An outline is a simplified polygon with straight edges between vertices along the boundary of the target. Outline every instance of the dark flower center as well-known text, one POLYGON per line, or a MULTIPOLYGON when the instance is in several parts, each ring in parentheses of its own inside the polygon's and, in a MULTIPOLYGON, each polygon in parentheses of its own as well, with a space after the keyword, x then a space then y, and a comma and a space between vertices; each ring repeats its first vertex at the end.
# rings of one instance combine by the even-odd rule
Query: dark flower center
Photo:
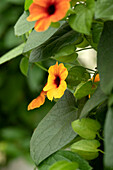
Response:
POLYGON ((58 76, 56 76, 56 78, 54 82, 56 84, 57 88, 59 87, 60 83, 60 77, 58 76))
POLYGON ((49 15, 50 15, 54 14, 55 10, 55 5, 50 5, 47 10, 49 15))

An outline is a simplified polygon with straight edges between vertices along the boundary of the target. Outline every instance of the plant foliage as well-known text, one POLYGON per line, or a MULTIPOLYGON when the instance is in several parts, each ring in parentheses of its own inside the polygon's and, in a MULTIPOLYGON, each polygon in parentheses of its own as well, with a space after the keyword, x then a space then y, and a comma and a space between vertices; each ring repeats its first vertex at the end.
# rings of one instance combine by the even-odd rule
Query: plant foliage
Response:
MULTIPOLYGON (((29 8, 33 1, 31 0, 25 0, 24 9, 25 10, 16 23, 14 27, 15 35, 24 38, 24 42, 7 53, 0 57, 0 65, 22 54, 24 55, 20 63, 20 68, 22 73, 27 76, 28 82, 34 91, 37 89, 41 91, 40 83, 43 78, 44 82, 43 86, 45 85, 46 75, 45 71, 57 61, 64 64, 68 71, 68 75, 66 79, 67 89, 64 94, 60 99, 54 99, 53 107, 40 122, 34 131, 32 137, 31 136, 30 149, 31 157, 39 170, 70 170, 79 168, 81 170, 89 170, 94 169, 98 170, 102 167, 109 170, 113 170, 113 101, 113 73, 112 75, 113 67, 113 0, 70 0, 70 8, 67 12, 65 17, 60 21, 52 23, 46 31, 39 32, 35 31, 35 21, 31 22, 27 21, 27 17, 29 16, 29 8), (79 52, 89 48, 95 50, 97 53, 97 67, 93 70, 82 65, 78 58, 80 53, 79 52), (99 74, 99 78, 97 81, 95 76, 99 74), (93 78, 91 78, 91 74, 93 74, 93 78)), ((10 131, 11 135, 16 131, 10 131)))

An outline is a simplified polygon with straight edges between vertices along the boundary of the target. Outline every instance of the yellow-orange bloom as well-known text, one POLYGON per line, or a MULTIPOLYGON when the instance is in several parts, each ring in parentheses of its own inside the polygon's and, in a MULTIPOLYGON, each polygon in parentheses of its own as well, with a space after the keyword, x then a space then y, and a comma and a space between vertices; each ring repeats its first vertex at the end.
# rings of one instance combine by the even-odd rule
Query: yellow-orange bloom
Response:
POLYGON ((48 71, 49 73, 48 80, 46 85, 43 89, 43 91, 46 91, 47 92, 47 96, 49 100, 53 100, 53 96, 55 98, 61 98, 63 96, 65 89, 66 91, 67 85, 65 81, 66 78, 68 74, 68 71, 67 70, 62 63, 58 65, 58 61, 55 65, 50 67, 48 71))
POLYGON ((33 109, 38 108, 42 105, 44 104, 46 96, 47 96, 49 100, 53 100, 53 96, 55 98, 59 98, 63 96, 65 89, 66 91, 67 85, 65 81, 66 78, 68 74, 68 71, 67 70, 62 63, 58 65, 58 62, 56 62, 56 64, 50 67, 48 71, 49 73, 48 79, 47 83, 38 97, 31 101, 31 102, 28 106, 28 110, 32 110, 33 109))
POLYGON ((101 81, 100 80, 99 74, 95 74, 97 75, 94 77, 92 77, 92 81, 97 82, 101 81))
POLYGON ((56 22, 60 20, 65 17, 65 16, 67 12, 70 7, 70 0, 33 0, 33 2, 30 7, 29 10, 30 14, 28 18, 26 19, 29 21, 36 21, 35 28, 35 30, 39 32, 39 31, 43 31, 47 30, 51 23, 52 22, 56 22))
MULTIPOLYGON (((100 79, 99 74, 96 74, 95 78, 94 76, 89 80, 91 80, 95 83, 100 81, 100 79)), ((93 89, 96 87, 94 83, 92 86, 92 90, 93 89)), ((89 95, 89 99, 91 97, 90 93, 89 95)))
POLYGON ((33 109, 41 107, 40 106, 44 104, 45 100, 45 99, 47 92, 43 91, 42 91, 38 97, 31 101, 31 102, 28 106, 28 110, 32 110, 33 109))

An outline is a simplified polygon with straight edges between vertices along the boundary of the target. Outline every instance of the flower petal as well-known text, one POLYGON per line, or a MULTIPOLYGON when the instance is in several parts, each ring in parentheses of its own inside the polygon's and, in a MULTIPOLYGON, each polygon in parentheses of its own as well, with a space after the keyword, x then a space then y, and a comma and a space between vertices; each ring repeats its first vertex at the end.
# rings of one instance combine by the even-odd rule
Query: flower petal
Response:
POLYGON ((55 1, 56 0, 33 0, 33 2, 43 7, 49 7, 47 6, 55 1))
POLYGON ((48 71, 49 74, 52 75, 57 75, 59 71, 57 70, 59 69, 58 62, 56 62, 56 64, 52 66, 51 65, 48 71))
POLYGON ((59 63, 59 75, 61 79, 61 80, 65 80, 68 74, 67 68, 63 66, 65 65, 61 63, 60 65, 59 63))
POLYGON ((55 96, 54 94, 54 98, 61 98, 63 96, 65 89, 66 91, 67 86, 66 82, 63 80, 61 80, 59 87, 58 86, 55 96))
POLYGON ((43 91, 47 91, 51 89, 56 88, 56 85, 54 83, 54 79, 53 78, 49 76, 48 78, 48 82, 47 83, 43 89, 43 91))
POLYGON ((40 19, 36 22, 35 26, 35 30, 39 32, 42 31, 44 31, 48 29, 51 23, 51 21, 50 17, 45 17, 40 19))
POLYGON ((52 89, 50 89, 47 93, 47 98, 52 101, 54 96, 56 93, 56 89, 54 88, 52 89))
POLYGON ((27 18, 28 21, 34 21, 39 19, 43 17, 47 17, 48 15, 45 9, 45 8, 42 7, 34 3, 32 3, 29 9, 30 13, 30 14, 27 18))
POLYGON ((70 7, 70 5, 69 1, 65 0, 66 1, 61 1, 57 3, 56 4, 55 8, 56 6, 56 10, 54 14, 50 16, 51 18, 51 19, 52 22, 56 22, 60 20, 65 17, 65 16, 67 12, 70 7))
POLYGON ((96 74, 94 81, 95 82, 99 82, 100 80, 99 74, 96 74))
POLYGON ((38 108, 42 105, 43 105, 45 101, 45 97, 47 93, 47 92, 42 91, 38 97, 31 101, 31 102, 28 106, 28 110, 32 110, 33 109, 38 108))
POLYGON ((61 98, 63 96, 65 89, 66 91, 67 86, 66 82, 62 80, 59 87, 57 88, 50 89, 47 93, 47 96, 49 100, 53 100, 53 96, 55 98, 61 98))

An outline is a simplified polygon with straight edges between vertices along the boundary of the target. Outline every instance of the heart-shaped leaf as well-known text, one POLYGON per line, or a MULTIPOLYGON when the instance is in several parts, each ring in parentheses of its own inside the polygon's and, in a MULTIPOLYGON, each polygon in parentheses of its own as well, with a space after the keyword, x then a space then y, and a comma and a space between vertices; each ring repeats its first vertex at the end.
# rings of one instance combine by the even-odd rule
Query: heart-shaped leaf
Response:
POLYGON ((38 126, 35 130, 33 135, 31 139, 31 143, 30 147, 31 153, 32 158, 37 165, 53 153, 60 149, 74 139, 76 135, 76 133, 74 133, 71 126, 71 122, 76 119, 77 119, 77 112, 75 106, 75 99, 72 93, 68 91, 66 91, 63 97, 57 102, 44 119, 40 122, 38 126))

